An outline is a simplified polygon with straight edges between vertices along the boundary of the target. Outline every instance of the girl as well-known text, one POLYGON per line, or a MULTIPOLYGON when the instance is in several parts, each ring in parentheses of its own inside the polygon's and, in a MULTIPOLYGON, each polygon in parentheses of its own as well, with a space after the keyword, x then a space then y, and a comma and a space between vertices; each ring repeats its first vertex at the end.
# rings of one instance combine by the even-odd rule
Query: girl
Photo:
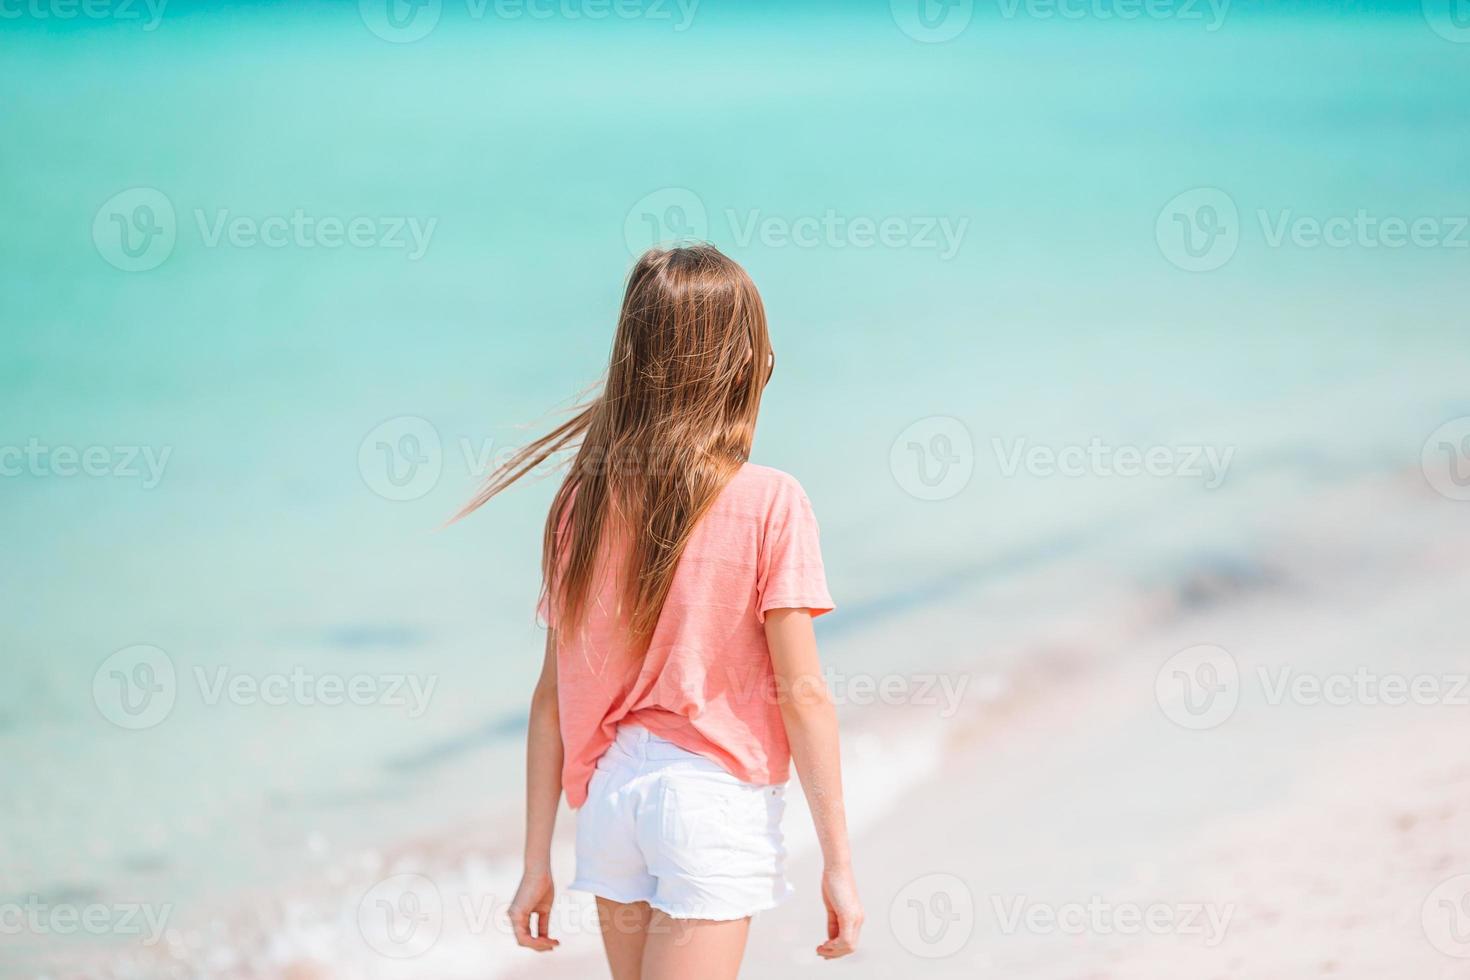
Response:
POLYGON ((748 463, 762 392, 775 367, 761 299, 744 269, 709 245, 650 250, 636 263, 627 285, 603 392, 572 419, 522 451, 496 472, 465 512, 475 509, 555 453, 576 448, 569 473, 554 498, 545 531, 541 614, 548 627, 542 672, 532 698, 528 737, 525 872, 509 911, 518 944, 541 952, 557 948, 548 928, 553 896, 549 851, 560 794, 577 809, 576 878, 569 887, 594 893, 605 949, 614 980, 676 980, 736 977, 753 913, 774 907, 788 896, 780 822, 792 758, 812 813, 825 866, 820 886, 829 925, 816 954, 831 960, 854 951, 863 919, 852 872, 844 813, 835 712, 821 677, 811 619, 831 610, 811 507, 798 482, 782 472, 748 463))

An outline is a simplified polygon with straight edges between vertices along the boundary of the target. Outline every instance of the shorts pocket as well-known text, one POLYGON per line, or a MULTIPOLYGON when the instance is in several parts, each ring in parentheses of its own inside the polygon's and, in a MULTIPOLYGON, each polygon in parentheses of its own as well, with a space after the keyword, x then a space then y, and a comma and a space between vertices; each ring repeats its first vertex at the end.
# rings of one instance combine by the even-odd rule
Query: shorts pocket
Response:
POLYGON ((576 845, 579 853, 591 846, 593 829, 601 824, 605 824, 613 818, 613 811, 606 787, 607 773, 595 770, 587 786, 586 798, 578 811, 576 822, 576 845))
POLYGON ((779 825, 784 799, 782 788, 745 784, 724 773, 683 772, 664 776, 660 792, 660 827, 663 856, 676 870, 695 875, 747 876, 778 873, 783 853, 779 825))

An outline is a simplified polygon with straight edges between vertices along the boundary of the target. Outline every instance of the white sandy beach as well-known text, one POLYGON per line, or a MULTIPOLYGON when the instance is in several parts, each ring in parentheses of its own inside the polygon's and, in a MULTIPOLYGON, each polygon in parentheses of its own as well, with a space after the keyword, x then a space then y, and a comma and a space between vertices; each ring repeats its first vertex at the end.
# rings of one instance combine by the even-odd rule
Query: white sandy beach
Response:
MULTIPOLYGON (((1356 675, 1441 684, 1429 701, 1470 697, 1448 685, 1465 669, 1463 627, 1444 615, 1470 591, 1470 528, 1411 471, 1317 491, 1300 512, 1261 518, 1251 532, 1268 543, 1253 569, 1205 567, 1157 590, 1113 580, 1093 554, 1005 577, 922 612, 938 635, 969 636, 985 657, 938 685, 926 670, 904 673, 903 697, 865 702, 851 674, 841 674, 851 826, 869 920, 860 953, 844 963, 813 966, 824 923, 816 888, 819 865, 797 787, 786 822, 797 894, 783 910, 757 918, 744 975, 806 977, 815 968, 854 977, 1139 978, 1450 978, 1470 969, 1470 920, 1461 901, 1470 875, 1470 705, 1392 703, 1392 685, 1348 687, 1345 703, 1310 703, 1311 680, 1356 675), (1198 731, 1180 725, 1155 683, 1173 653, 1204 643, 1228 650, 1238 666, 1237 706, 1227 719, 1198 731)), ((512 796, 477 822, 352 856, 276 895, 240 896, 211 921, 181 921, 159 948, 78 965, 76 976, 284 977, 290 980, 599 976, 604 969, 588 896, 562 892, 555 925, 564 945, 550 956, 515 949, 502 918, 516 875, 519 812, 512 796), (420 926, 394 928, 404 914, 420 926)), ((866 647, 908 643, 913 623, 901 617, 833 645, 860 664, 866 647)), ((572 813, 562 814, 557 879, 570 881, 572 813)))

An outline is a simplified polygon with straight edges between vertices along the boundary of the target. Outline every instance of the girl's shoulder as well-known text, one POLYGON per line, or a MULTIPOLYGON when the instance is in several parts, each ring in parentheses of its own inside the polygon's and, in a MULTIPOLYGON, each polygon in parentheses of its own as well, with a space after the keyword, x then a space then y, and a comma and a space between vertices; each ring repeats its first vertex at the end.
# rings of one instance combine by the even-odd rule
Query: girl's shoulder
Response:
POLYGON ((787 504, 794 501, 804 501, 807 495, 798 480, 793 476, 779 469, 746 461, 726 489, 747 500, 758 500, 768 505, 787 504))

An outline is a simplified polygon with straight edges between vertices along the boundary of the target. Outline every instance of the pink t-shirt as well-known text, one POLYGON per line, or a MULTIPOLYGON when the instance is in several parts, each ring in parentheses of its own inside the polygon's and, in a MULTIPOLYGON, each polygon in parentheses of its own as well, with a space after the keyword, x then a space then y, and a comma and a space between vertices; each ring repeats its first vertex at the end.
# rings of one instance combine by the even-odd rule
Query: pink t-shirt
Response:
MULTIPOLYGON (((565 753, 563 784, 570 806, 581 806, 597 761, 611 743, 619 723, 635 723, 679 746, 716 761, 739 779, 756 784, 782 783, 789 777, 789 750, 763 627, 765 611, 777 608, 807 608, 815 616, 832 610, 819 548, 817 523, 806 495, 795 478, 774 469, 747 463, 738 471, 694 529, 681 557, 646 654, 640 657, 626 646, 626 625, 617 611, 616 574, 601 573, 580 629, 558 638, 558 679, 560 724, 565 753)), ((555 627, 555 614, 543 604, 542 617, 555 627)))

